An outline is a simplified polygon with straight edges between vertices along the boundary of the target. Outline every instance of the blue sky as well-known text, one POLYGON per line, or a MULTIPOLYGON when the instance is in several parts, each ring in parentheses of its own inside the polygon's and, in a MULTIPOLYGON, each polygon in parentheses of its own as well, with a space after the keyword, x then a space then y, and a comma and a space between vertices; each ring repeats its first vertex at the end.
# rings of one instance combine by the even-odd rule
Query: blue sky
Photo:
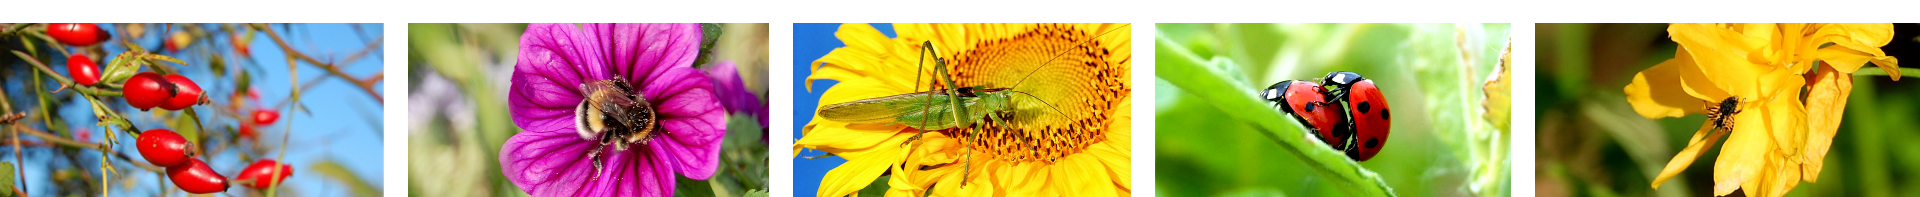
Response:
MULTIPOLYGON (((319 83, 316 87, 302 92, 304 103, 312 110, 310 114, 280 109, 283 117, 273 125, 259 128, 262 143, 277 147, 289 126, 293 125, 283 162, 293 165, 295 173, 287 182, 288 192, 297 191, 300 196, 349 196, 346 186, 313 172, 309 165, 328 159, 338 163, 378 188, 383 184, 382 143, 383 105, 349 82, 337 79, 314 81, 328 73, 324 69, 302 62, 297 68, 302 84, 319 83)), ((277 24, 274 28, 298 50, 323 61, 343 58, 363 49, 366 44, 380 38, 384 33, 381 24, 362 24, 357 30, 349 24, 295 24, 291 30, 277 24)), ((250 46, 253 60, 229 60, 229 66, 241 66, 254 74, 253 86, 259 89, 260 105, 272 105, 287 100, 292 89, 284 52, 264 33, 256 35, 250 46)), ((188 62, 182 74, 209 91, 209 97, 220 98, 233 94, 235 88, 230 79, 218 78, 206 69, 209 53, 232 55, 225 33, 212 39, 198 40, 181 53, 165 53, 188 62)), ((383 71, 383 48, 353 62, 336 62, 342 71, 354 77, 364 78, 383 71)), ((209 162, 214 170, 233 179, 247 164, 231 150, 211 158, 209 162)), ((117 96, 106 100, 119 111, 127 115, 142 129, 165 128, 165 124, 126 105, 117 96)), ((95 120, 86 105, 68 105, 57 110, 72 125, 92 125, 95 120)), ((130 190, 116 187, 111 196, 156 196, 155 187, 142 185, 130 190)), ((149 26, 147 35, 132 41, 145 46, 159 46, 163 26, 149 26)), ((28 180, 48 180, 48 165, 27 165, 28 180)), ((54 188, 45 181, 29 181, 31 187, 28 192, 37 196, 51 194, 54 188)), ((42 164, 66 160, 59 157, 51 157, 44 153, 38 154, 28 153, 26 164, 42 164)), ((237 124, 233 119, 203 118, 201 123, 211 127, 237 124)), ((139 184, 158 184, 154 173, 131 173, 139 184)), ((123 143, 114 150, 138 158, 138 154, 130 143, 123 143)), ((98 143, 105 127, 93 126, 86 129, 98 143)), ((81 152, 83 162, 97 162, 98 152, 81 152)), ((204 105, 194 107, 204 116, 215 111, 213 107, 204 105)), ((106 47, 110 55, 127 50, 117 45, 106 47)), ((243 195, 241 186, 235 184, 228 194, 243 195)), ((116 32, 120 31, 107 24, 100 24, 105 30, 116 32)), ((121 142, 132 142, 133 138, 119 134, 121 142)), ((273 158, 279 151, 255 157, 273 158)), ((374 85, 376 92, 383 91, 384 83, 374 85)), ((64 57, 50 64, 65 65, 64 57)), ((124 169, 124 160, 115 159, 124 169)), ((64 72, 63 66, 56 66, 55 70, 64 72)), ((81 166, 98 165, 88 163, 81 166)))
MULTIPOLYGON (((793 128, 802 128, 810 121, 819 103, 818 99, 826 89, 838 82, 831 80, 816 80, 814 84, 817 91, 809 92, 805 85, 806 78, 811 74, 811 63, 836 48, 846 45, 833 35, 841 24, 817 24, 795 23, 793 30, 794 34, 793 65, 793 91, 795 95, 793 117, 793 128)), ((793 158, 793 186, 795 195, 816 195, 822 177, 831 170, 847 161, 837 156, 819 159, 793 158)), ((897 37, 890 24, 871 24, 888 37, 897 37)), ((815 156, 825 154, 825 152, 808 149, 800 152, 800 156, 815 156)), ((792 131, 792 135, 798 137, 802 136, 801 131, 797 129, 792 131)))

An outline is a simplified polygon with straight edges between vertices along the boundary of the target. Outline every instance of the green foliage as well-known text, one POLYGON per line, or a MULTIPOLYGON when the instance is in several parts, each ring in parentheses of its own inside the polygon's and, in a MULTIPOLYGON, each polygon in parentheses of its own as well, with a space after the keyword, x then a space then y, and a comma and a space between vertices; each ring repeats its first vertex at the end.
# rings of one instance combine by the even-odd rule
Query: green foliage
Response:
POLYGON ((1280 193, 1302 196, 1348 195, 1353 196, 1377 196, 1372 187, 1412 196, 1460 195, 1507 196, 1508 133, 1485 121, 1482 88, 1499 59, 1499 50, 1507 46, 1507 24, 1158 24, 1156 50, 1156 117, 1179 117, 1156 119, 1156 189, 1162 194, 1200 195, 1205 196, 1280 193), (1308 135, 1299 124, 1255 96, 1256 91, 1281 80, 1314 80, 1330 71, 1354 71, 1380 84, 1395 112, 1389 144, 1373 160, 1356 163, 1308 135))

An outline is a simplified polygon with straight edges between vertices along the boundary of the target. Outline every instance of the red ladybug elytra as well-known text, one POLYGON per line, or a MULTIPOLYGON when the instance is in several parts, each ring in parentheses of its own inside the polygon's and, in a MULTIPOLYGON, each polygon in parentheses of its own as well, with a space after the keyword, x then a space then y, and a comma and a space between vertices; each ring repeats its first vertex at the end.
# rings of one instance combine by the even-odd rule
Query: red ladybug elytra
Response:
POLYGON ((1287 80, 1272 85, 1259 94, 1262 98, 1273 103, 1274 107, 1293 116, 1297 120, 1308 125, 1318 138, 1334 148, 1344 150, 1347 143, 1347 137, 1351 134, 1345 112, 1334 103, 1326 101, 1326 93, 1320 84, 1308 81, 1296 80, 1287 80))
POLYGON ((1339 71, 1328 73, 1322 80, 1322 84, 1335 87, 1329 89, 1329 100, 1335 102, 1343 102, 1349 107, 1354 134, 1352 145, 1348 150, 1349 156, 1358 161, 1366 161, 1376 155, 1385 144, 1390 132, 1390 115, 1389 108, 1384 95, 1372 81, 1352 72, 1339 71))

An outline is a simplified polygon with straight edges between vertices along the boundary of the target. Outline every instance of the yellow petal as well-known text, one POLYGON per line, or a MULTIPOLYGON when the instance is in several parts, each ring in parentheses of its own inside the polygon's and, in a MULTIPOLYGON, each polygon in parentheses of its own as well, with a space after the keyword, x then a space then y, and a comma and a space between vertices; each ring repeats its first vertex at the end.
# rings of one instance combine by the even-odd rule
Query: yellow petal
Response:
POLYGON ((1758 76, 1761 90, 1769 92, 1762 95, 1761 99, 1768 99, 1754 103, 1765 102, 1765 104, 1754 105, 1747 103, 1741 103, 1745 106, 1756 106, 1764 108, 1765 116, 1767 122, 1761 125, 1766 126, 1775 148, 1786 157, 1793 158, 1795 162, 1803 162, 1805 158, 1799 155, 1804 147, 1807 133, 1807 122, 1805 105, 1800 99, 1799 95, 1806 85, 1805 77, 1795 74, 1798 69, 1779 69, 1762 76, 1758 76))
POLYGON ((1714 195, 1719 196, 1727 195, 1738 189, 1750 179, 1757 178, 1766 166, 1766 153, 1773 149, 1774 144, 1771 140, 1764 115, 1768 108, 1745 108, 1744 112, 1734 115, 1735 123, 1733 130, 1722 147, 1719 155, 1715 162, 1714 173, 1714 195))
POLYGON ((1047 168, 1052 176, 1050 182, 1055 189, 1051 191, 1073 196, 1116 196, 1116 188, 1113 179, 1105 169, 1106 167, 1095 156, 1087 154, 1076 154, 1061 159, 1047 168))
MULTIPOLYGON (((1772 172, 1776 174, 1769 176, 1771 183, 1769 190, 1772 196, 1782 196, 1795 187, 1801 182, 1802 172, 1799 168, 1801 165, 1791 162, 1774 162, 1778 164, 1772 172)), ((1778 161, 1784 161, 1784 157, 1783 159, 1778 161)))
MULTIPOLYGON (((1725 90, 1711 80, 1693 57, 1689 49, 1685 47, 1677 47, 1675 57, 1669 61, 1676 61, 1677 68, 1673 68, 1678 70, 1681 89, 1688 95, 1704 102, 1718 102, 1734 95, 1726 90, 1725 90)), ((1704 111, 1688 111, 1695 112, 1704 113, 1704 111)), ((1704 110, 1703 106, 1698 110, 1704 110)))
POLYGON ((1729 132, 1715 132, 1712 124, 1703 124, 1689 142, 1688 146, 1676 154, 1656 177, 1652 183, 1652 188, 1658 189, 1661 184, 1682 172, 1687 168, 1700 156, 1708 149, 1712 147, 1723 136, 1729 132))
MULTIPOLYGON (((1781 95, 1775 98, 1765 105, 1764 115, 1767 122, 1760 126, 1766 126, 1776 151, 1795 162, 1803 162, 1805 158, 1799 155, 1805 146, 1808 126, 1806 112, 1802 103, 1797 96, 1797 91, 1795 95, 1781 95)), ((1798 80, 1788 80, 1792 83, 1804 83, 1804 79, 1794 78, 1798 80)), ((1799 88, 1792 89, 1799 90, 1799 88)))
POLYGON ((1836 46, 1829 46, 1819 49, 1816 53, 1816 57, 1826 63, 1827 67, 1832 67, 1843 73, 1850 73, 1854 72, 1859 68, 1863 66, 1874 58, 1871 54, 1842 47, 1836 46))
MULTIPOLYGON (((1767 42, 1763 39, 1741 34, 1728 29, 1715 27, 1708 24, 1673 24, 1668 29, 1674 40, 1687 49, 1701 73, 1718 88, 1736 96, 1754 95, 1758 91, 1751 76, 1756 76, 1770 70, 1770 66, 1757 64, 1750 57, 1750 53, 1758 50, 1767 42)), ((1749 28, 1758 28, 1753 25, 1748 25, 1749 28)), ((1712 98, 1708 100, 1717 100, 1722 98, 1712 98)))
POLYGON ((1887 73, 1890 78, 1894 81, 1899 81, 1902 77, 1899 69, 1897 58, 1890 56, 1885 57, 1877 57, 1870 61, 1887 73))
POLYGON ((1804 179, 1811 182, 1816 180, 1823 166, 1824 157, 1827 153, 1832 143, 1832 139, 1836 133, 1844 114, 1847 98, 1851 94, 1852 82, 1850 75, 1842 74, 1831 67, 1822 67, 1812 75, 1806 100, 1806 108, 1808 112, 1808 132, 1803 154, 1807 161, 1803 169, 1804 179))
POLYGON ((1891 40, 1894 32, 1892 24, 1886 23, 1840 23, 1838 24, 1830 24, 1822 28, 1819 32, 1815 34, 1818 38, 1828 42, 1833 42, 1836 46, 1840 46, 1868 53, 1877 56, 1887 56, 1879 48, 1888 44, 1891 40))
MULTIPOLYGON (((1685 89, 1690 86, 1672 84, 1682 84, 1684 69, 1691 69, 1693 63, 1682 54, 1674 59, 1670 59, 1636 74, 1631 83, 1624 88, 1629 102, 1640 115, 1649 118, 1658 118, 1677 117, 1693 113, 1704 113, 1704 104, 1703 99, 1692 97, 1685 89)), ((1717 91, 1717 88, 1711 87, 1709 83, 1697 83, 1707 88, 1699 88, 1703 92, 1708 90, 1717 91)))
MULTIPOLYGON (((848 158, 848 162, 832 169, 822 178, 820 187, 816 196, 844 196, 855 193, 870 184, 882 174, 888 170, 889 166, 901 160, 903 149, 896 146, 874 146, 872 151, 848 152, 839 156, 848 158)), ((897 136, 891 139, 878 144, 899 144, 905 141, 906 136, 897 136)))

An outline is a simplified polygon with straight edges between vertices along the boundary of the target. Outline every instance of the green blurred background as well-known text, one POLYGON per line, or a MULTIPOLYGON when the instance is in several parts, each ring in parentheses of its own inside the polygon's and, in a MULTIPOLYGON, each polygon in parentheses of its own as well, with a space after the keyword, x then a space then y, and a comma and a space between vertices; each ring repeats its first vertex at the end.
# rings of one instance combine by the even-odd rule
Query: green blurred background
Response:
POLYGON ((1156 33, 1161 45, 1175 43, 1192 54, 1157 53, 1157 61, 1168 61, 1170 55, 1189 55, 1218 62, 1245 72, 1243 76, 1231 76, 1250 85, 1240 89, 1216 90, 1187 90, 1171 85, 1166 79, 1156 78, 1155 113, 1156 119, 1156 195, 1195 196, 1351 196, 1316 171, 1246 123, 1241 123, 1187 91, 1256 91, 1277 82, 1290 79, 1314 80, 1332 71, 1356 71, 1380 85, 1395 113, 1391 137, 1377 157, 1359 164, 1376 173, 1400 196, 1506 196, 1510 181, 1506 173, 1510 170, 1504 128, 1483 120, 1485 93, 1481 89, 1493 72, 1508 41, 1509 24, 1157 24, 1156 33))
MULTIPOLYGON (((506 101, 507 93, 521 35, 527 24, 409 24, 408 67, 409 113, 408 122, 408 196, 529 196, 504 178, 499 169, 498 152, 505 140, 522 130, 512 122, 506 101)), ((731 113, 727 135, 721 151, 721 166, 710 180, 692 180, 680 176, 675 196, 739 196, 755 193, 763 195, 768 186, 766 128, 749 115, 731 113)), ((768 38, 767 23, 750 24, 722 24, 723 33, 712 49, 712 62, 734 61, 747 88, 765 102, 767 94, 768 38)), ((694 66, 705 69, 712 63, 694 66)))
MULTIPOLYGON (((1666 33, 1667 24, 1538 24, 1538 60, 1543 66, 1537 70, 1536 110, 1538 131, 1536 145, 1536 189, 1538 196, 1711 196, 1713 161, 1720 148, 1712 148, 1684 172, 1657 190, 1650 188, 1651 181, 1706 119, 1704 115, 1652 120, 1638 115, 1625 100, 1623 89, 1638 72, 1673 57, 1677 45, 1666 33)), ((1914 196, 1912 192, 1895 192, 1920 187, 1920 182, 1909 177, 1920 177, 1920 143, 1896 143, 1920 138, 1915 131, 1919 102, 1912 98, 1917 87, 1910 76, 1898 84, 1883 76, 1857 76, 1842 122, 1817 183, 1800 183, 1788 196, 1914 196)), ((1895 38, 1882 50, 1898 58, 1920 58, 1920 25, 1896 24, 1895 38)))

